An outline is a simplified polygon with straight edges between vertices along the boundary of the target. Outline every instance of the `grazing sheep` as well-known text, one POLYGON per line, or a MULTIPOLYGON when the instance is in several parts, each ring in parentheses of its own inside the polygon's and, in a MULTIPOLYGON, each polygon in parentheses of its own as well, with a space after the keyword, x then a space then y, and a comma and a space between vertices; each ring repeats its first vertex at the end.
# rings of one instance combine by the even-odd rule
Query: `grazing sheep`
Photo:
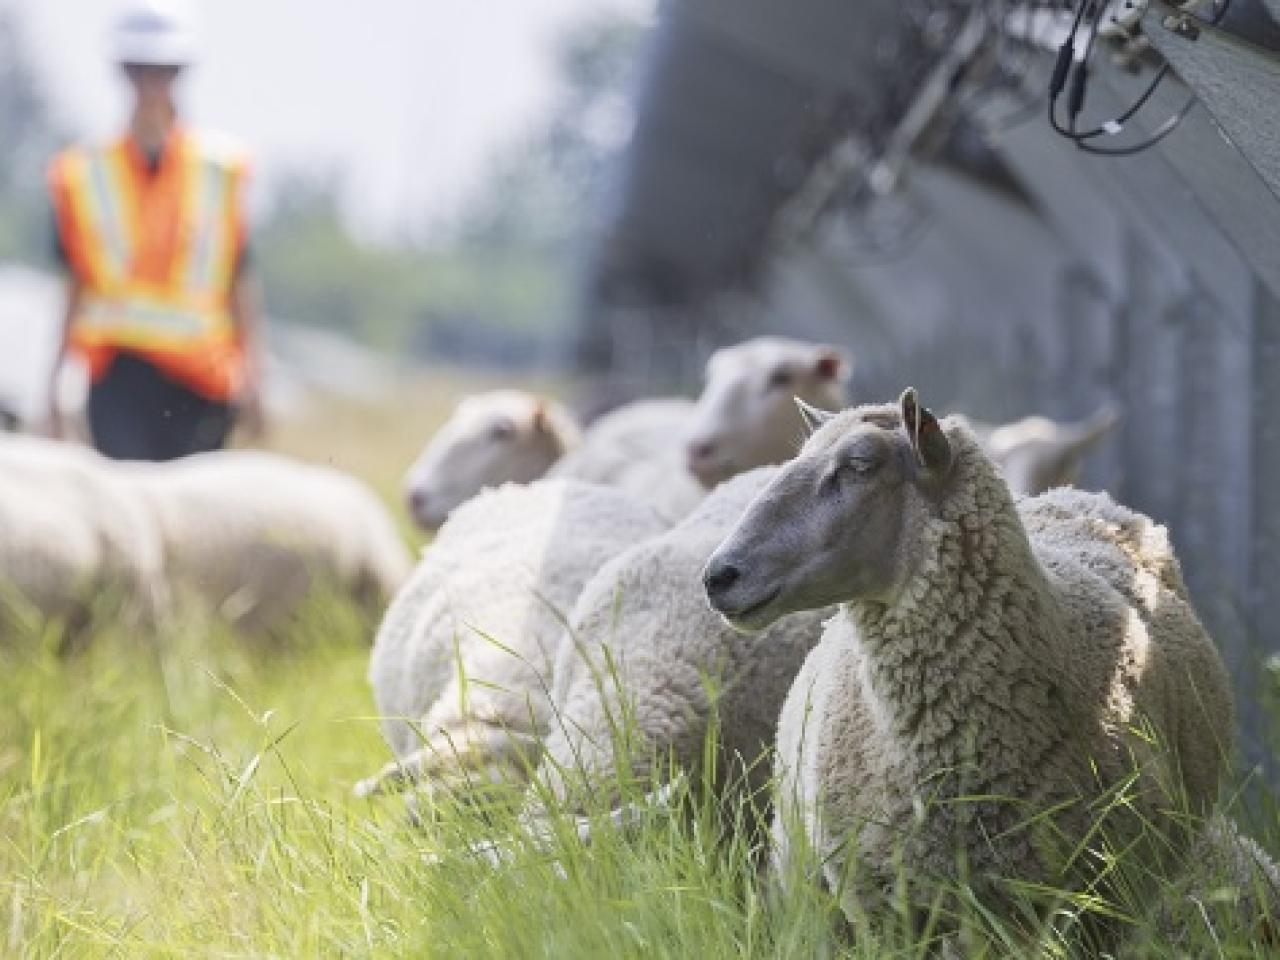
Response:
POLYGON ((380 610, 409 575, 413 562, 388 513, 367 485, 339 471, 259 451, 218 451, 167 463, 120 465, 142 502, 151 510, 160 533, 165 569, 176 596, 194 602, 246 632, 268 632, 285 624, 319 583, 371 610, 380 610))
POLYGON ((736 474, 758 466, 781 463, 793 457, 804 435, 804 423, 792 398, 825 408, 844 407, 851 363, 839 348, 778 337, 760 337, 716 351, 707 362, 705 384, 688 427, 686 455, 689 471, 708 488, 736 474))
POLYGON ((1036 495, 1057 487, 1077 483, 1082 459, 1116 424, 1118 417, 1111 406, 1104 406, 1084 421, 1073 423, 1060 423, 1041 416, 1033 416, 995 427, 971 422, 967 424, 978 438, 984 450, 997 466, 1014 494, 1036 495))
POLYGON ((450 512, 485 488, 509 482, 528 483, 543 476, 557 460, 579 443, 580 433, 570 413, 556 402, 519 390, 498 390, 463 398, 445 425, 438 431, 405 476, 405 496, 412 517, 420 527, 432 532, 442 525, 450 512))
POLYGON ((1062 489, 1017 504, 970 432, 952 420, 941 426, 908 389, 897 406, 866 406, 835 415, 809 411, 817 427, 798 456, 763 490, 707 565, 704 580, 711 603, 731 624, 760 630, 787 613, 841 604, 797 678, 781 714, 778 749, 780 791, 775 837, 785 865, 799 828, 851 917, 896 899, 923 910, 952 882, 965 878, 988 904, 1007 910, 1008 879, 1072 890, 1098 880, 1102 861, 1072 851, 1103 846, 1096 827, 1106 797, 1126 791, 1132 795, 1105 818, 1106 838, 1122 850, 1150 824, 1146 843, 1126 852, 1155 870, 1165 859, 1155 851, 1184 852, 1195 817, 1180 831, 1175 810, 1203 816, 1215 800, 1232 725, 1229 686, 1219 655, 1194 614, 1164 528, 1100 495, 1062 489))
POLYGON ((0 621, 0 634, 12 632, 24 607, 40 618, 61 620, 73 638, 89 621, 94 611, 117 615, 127 627, 153 627, 164 611, 167 595, 163 581, 160 539, 153 520, 126 481, 115 474, 110 463, 85 447, 33 437, 9 436, 0 439, 0 592, 0 606, 10 610, 0 621))
POLYGON ((617 490, 569 480, 545 480, 529 485, 510 484, 480 494, 452 513, 412 577, 390 607, 375 639, 369 673, 386 738, 398 759, 356 789, 366 795, 403 779, 448 779, 472 768, 511 775, 534 763, 549 721, 551 676, 566 617, 586 581, 616 554, 666 528, 653 511, 617 490))
POLYGON ((760 637, 745 637, 730 628, 708 607, 698 576, 708 557, 777 468, 760 468, 719 485, 681 524, 618 555, 589 580, 574 606, 555 670, 555 714, 538 777, 564 806, 585 807, 577 788, 610 790, 618 785, 615 751, 618 728, 626 727, 627 770, 643 780, 651 771, 650 763, 673 757, 683 769, 697 769, 714 713, 722 757, 727 763, 718 781, 760 787, 771 773, 762 758, 771 745, 781 704, 802 662, 821 634, 821 621, 830 611, 800 613, 782 620, 760 637))

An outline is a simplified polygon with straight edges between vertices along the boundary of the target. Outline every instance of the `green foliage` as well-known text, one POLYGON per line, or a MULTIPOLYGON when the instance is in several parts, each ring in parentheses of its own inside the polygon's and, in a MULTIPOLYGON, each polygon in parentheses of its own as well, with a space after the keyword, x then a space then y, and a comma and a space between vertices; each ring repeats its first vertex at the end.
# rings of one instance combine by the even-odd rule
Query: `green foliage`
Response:
POLYGON ((616 161, 628 131, 632 77, 643 29, 631 20, 614 15, 596 15, 576 24, 560 38, 556 54, 560 83, 558 98, 544 121, 499 150, 461 219, 460 238, 468 248, 523 247, 568 257, 581 253, 611 165, 616 161))
POLYGON ((338 331, 387 351, 403 351, 412 347, 422 327, 443 319, 458 318, 482 322, 501 329, 554 327, 564 314, 564 290, 556 278, 556 264, 540 251, 518 244, 447 245, 428 247, 406 243, 392 246, 359 241, 349 232, 338 204, 339 189, 336 180, 293 178, 280 182, 272 212, 256 236, 257 261, 265 289, 268 308, 273 315, 338 331))
POLYGON ((359 242, 349 233, 338 205, 335 180, 294 178, 278 183, 272 213, 254 239, 258 265, 265 288, 268 309, 274 315, 347 333, 361 340, 384 348, 399 347, 418 318, 430 288, 417 252, 410 249, 380 248, 359 242))

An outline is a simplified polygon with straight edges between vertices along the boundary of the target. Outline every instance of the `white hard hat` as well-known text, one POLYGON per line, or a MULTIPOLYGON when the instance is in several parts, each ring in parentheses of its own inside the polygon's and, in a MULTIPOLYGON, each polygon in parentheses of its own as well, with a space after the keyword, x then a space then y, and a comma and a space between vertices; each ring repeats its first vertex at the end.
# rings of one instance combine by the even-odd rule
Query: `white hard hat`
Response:
POLYGON ((181 0, 142 0, 130 4, 119 14, 114 31, 114 50, 116 62, 123 64, 182 67, 191 64, 195 57, 195 28, 190 6, 181 0))

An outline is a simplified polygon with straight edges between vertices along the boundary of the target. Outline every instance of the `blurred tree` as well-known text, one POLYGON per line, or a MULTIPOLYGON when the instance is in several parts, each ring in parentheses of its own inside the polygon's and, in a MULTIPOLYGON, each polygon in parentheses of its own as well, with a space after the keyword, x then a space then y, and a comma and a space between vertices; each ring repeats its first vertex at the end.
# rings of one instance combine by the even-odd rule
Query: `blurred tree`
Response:
POLYGON ((43 187, 43 168, 61 138, 41 89, 38 77, 26 51, 16 18, 11 11, 0 6, 0 258, 19 258, 31 261, 46 260, 50 229, 43 187))
POLYGON ((269 308, 274 315, 337 330, 384 349, 500 362, 501 344, 553 338, 567 333, 574 261, 583 244, 609 165, 630 134, 630 72, 642 27, 617 16, 597 16, 574 27, 563 38, 556 53, 560 88, 551 112, 495 154, 444 240, 433 247, 365 243, 351 236, 340 209, 341 183, 337 176, 288 176, 275 183, 273 205, 255 240, 269 308))
POLYGON ((597 14, 574 25, 560 38, 556 52, 559 92, 549 115, 532 130, 526 131, 497 153, 462 218, 461 237, 467 244, 492 248, 518 246, 563 255, 581 242, 605 185, 609 168, 630 137, 633 114, 631 99, 633 72, 644 27, 632 19, 616 14, 597 14))
MULTIPOLYGON (((459 275, 467 307, 465 324, 448 314, 434 318, 439 337, 429 328, 415 340, 427 353, 445 346, 461 353, 459 342, 470 335, 480 350, 501 340, 539 330, 544 344, 569 336, 573 285, 613 163, 630 137, 632 121, 632 74, 644 29, 640 23, 615 14, 599 14, 574 25, 560 40, 556 54, 559 89, 550 113, 495 153, 458 223, 456 251, 459 262, 480 267, 459 275)), ((544 349, 544 357, 558 352, 544 349)))
POLYGON ((340 179, 332 175, 306 177, 292 174, 276 182, 272 209, 255 237, 258 262, 266 293, 268 310, 275 315, 340 331, 375 346, 390 349, 400 346, 420 312, 425 293, 416 251, 412 249, 374 246, 357 241, 349 232, 340 209, 340 179))

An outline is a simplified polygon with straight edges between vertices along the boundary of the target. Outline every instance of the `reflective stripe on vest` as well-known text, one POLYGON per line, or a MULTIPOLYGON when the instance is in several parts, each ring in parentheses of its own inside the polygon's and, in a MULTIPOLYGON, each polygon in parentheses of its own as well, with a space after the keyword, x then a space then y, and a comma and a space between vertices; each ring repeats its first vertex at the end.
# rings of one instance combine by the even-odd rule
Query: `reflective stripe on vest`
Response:
POLYGON ((201 213, 197 221, 200 225, 198 232, 193 239, 187 282, 189 290, 207 290, 214 286, 216 274, 215 270, 220 250, 216 225, 225 223, 226 218, 224 214, 229 186, 227 171, 212 163, 205 161, 200 164, 200 175, 194 179, 197 184, 197 207, 201 213))
POLYGON ((127 233, 122 208, 122 197, 116 185, 118 179, 111 169, 111 159, 105 151, 94 151, 88 155, 88 188, 86 192, 86 206, 102 238, 102 256, 112 279, 122 280, 126 277, 133 258, 133 245, 127 233))
POLYGON ((102 344, 171 350, 232 341, 231 320, 225 312, 198 307, 175 304, 163 298, 153 298, 138 294, 116 298, 88 295, 77 319, 77 339, 84 344, 102 344))

